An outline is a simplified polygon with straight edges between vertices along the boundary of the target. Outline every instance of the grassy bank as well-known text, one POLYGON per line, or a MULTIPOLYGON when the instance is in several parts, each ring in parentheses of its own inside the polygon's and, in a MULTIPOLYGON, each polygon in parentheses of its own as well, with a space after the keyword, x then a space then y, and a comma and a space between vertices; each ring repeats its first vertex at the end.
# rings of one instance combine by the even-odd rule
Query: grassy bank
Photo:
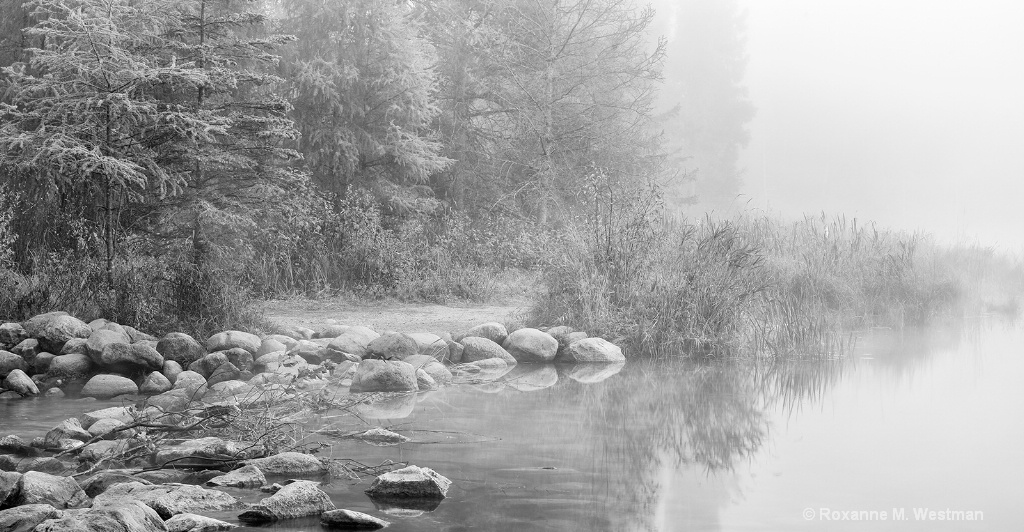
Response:
POLYGON ((1024 290, 1024 268, 1021 261, 979 246, 938 244, 925 235, 889 231, 843 218, 809 217, 793 222, 751 213, 724 219, 665 219, 652 210, 631 209, 616 213, 599 210, 581 219, 565 232, 561 253, 553 257, 545 274, 549 293, 538 302, 532 319, 535 323, 568 324, 608 337, 619 337, 640 352, 657 355, 699 352, 754 352, 773 355, 836 353, 844 348, 848 331, 866 326, 904 327, 942 317, 993 311, 1017 313, 1024 290))

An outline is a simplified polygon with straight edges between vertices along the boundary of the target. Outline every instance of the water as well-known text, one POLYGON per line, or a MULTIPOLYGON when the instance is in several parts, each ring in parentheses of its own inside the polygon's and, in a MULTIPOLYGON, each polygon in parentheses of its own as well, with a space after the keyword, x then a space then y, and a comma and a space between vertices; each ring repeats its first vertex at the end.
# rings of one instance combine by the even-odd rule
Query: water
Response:
MULTIPOLYGON (((840 360, 669 362, 628 364, 618 373, 598 382, 570 368, 542 367, 516 377, 514 385, 460 385, 410 398, 415 403, 392 405, 392 419, 373 419, 374 411, 362 410, 362 420, 333 411, 317 419, 317 425, 349 430, 383 425, 414 439, 395 447, 375 447, 351 440, 330 440, 326 455, 374 464, 389 460, 431 467, 454 481, 448 497, 435 510, 379 509, 362 493, 372 478, 356 481, 334 479, 325 488, 339 507, 367 512, 392 521, 391 531, 527 530, 706 531, 756 530, 915 531, 1019 529, 1024 516, 1019 478, 1024 469, 1023 330, 1002 323, 971 324, 958 329, 896 334, 880 330, 862 339, 854 353, 840 360), (980 521, 922 520, 924 508, 934 511, 980 512, 980 521)), ((35 436, 71 414, 107 405, 103 403, 25 401, 0 404, 3 432, 35 436)), ((274 530, 320 530, 315 519, 277 523, 274 530)), ((263 495, 249 490, 228 490, 252 502, 263 495)), ((231 520, 234 512, 210 515, 231 520)))

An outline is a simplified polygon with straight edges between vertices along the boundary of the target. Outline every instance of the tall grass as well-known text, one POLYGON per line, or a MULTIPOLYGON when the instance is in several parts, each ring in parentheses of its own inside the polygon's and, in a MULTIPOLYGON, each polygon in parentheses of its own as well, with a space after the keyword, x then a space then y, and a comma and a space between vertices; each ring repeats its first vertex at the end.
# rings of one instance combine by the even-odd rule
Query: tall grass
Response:
MULTIPOLYGON (((841 217, 808 217, 792 223, 770 216, 746 213, 725 219, 695 219, 663 218, 652 193, 640 189, 628 194, 599 183, 592 192, 591 205, 567 227, 561 244, 549 258, 546 279, 548 292, 536 305, 531 321, 538 324, 567 324, 623 341, 648 354, 747 352, 781 355, 837 353, 847 347, 851 328, 870 326, 900 327, 925 322, 939 315, 984 308, 985 291, 998 284, 1017 294, 1024 292, 1024 276, 1020 262, 979 247, 940 246, 924 235, 888 231, 841 217)), ((986 308, 1017 309, 1016 295, 986 308)))

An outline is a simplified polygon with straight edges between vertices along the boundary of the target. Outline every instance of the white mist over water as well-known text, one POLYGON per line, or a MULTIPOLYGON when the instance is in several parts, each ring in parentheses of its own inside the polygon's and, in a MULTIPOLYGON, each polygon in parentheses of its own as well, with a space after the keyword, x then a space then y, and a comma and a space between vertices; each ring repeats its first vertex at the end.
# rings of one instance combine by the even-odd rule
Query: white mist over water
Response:
POLYGON ((940 240, 976 242, 1014 251, 1024 249, 1024 118, 1024 37, 1018 26, 1024 21, 1024 3, 1008 0, 969 2, 910 0, 823 1, 819 0, 740 0, 747 13, 747 86, 758 113, 751 125, 751 141, 744 155, 744 203, 788 216, 825 213, 876 221, 884 227, 933 232, 940 240))

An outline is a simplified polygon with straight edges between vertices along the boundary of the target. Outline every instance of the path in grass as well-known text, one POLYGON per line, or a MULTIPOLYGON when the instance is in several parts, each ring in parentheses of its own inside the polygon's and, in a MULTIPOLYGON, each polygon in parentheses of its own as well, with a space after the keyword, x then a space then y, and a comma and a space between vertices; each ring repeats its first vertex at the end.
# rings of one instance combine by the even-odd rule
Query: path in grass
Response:
POLYGON ((449 305, 410 303, 387 301, 355 301, 345 298, 313 299, 297 298, 293 299, 265 301, 263 305, 265 316, 272 322, 287 326, 301 326, 314 329, 328 323, 368 326, 380 332, 390 330, 402 332, 428 332, 438 334, 467 329, 477 324, 488 321, 497 321, 503 323, 521 322, 530 304, 525 300, 518 300, 506 305, 482 305, 460 302, 449 305))

